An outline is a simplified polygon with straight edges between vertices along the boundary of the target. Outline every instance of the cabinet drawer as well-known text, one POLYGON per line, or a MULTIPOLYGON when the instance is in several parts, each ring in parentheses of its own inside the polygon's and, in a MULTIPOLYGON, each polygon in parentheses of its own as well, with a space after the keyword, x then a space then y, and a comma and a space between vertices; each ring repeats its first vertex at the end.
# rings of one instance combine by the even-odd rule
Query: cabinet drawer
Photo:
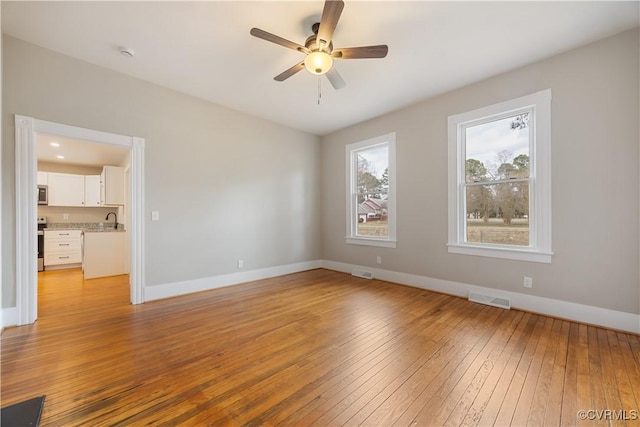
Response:
POLYGON ((81 230, 45 230, 44 237, 45 235, 45 240, 50 239, 80 239, 81 235, 81 230))
POLYGON ((78 250, 73 252, 59 252, 54 254, 45 252, 44 262, 45 266, 54 265, 64 264, 79 263, 83 260, 81 258, 81 254, 78 250))
POLYGON ((44 241, 44 249, 45 253, 56 253, 62 251, 81 251, 81 243, 80 239, 49 239, 44 241))

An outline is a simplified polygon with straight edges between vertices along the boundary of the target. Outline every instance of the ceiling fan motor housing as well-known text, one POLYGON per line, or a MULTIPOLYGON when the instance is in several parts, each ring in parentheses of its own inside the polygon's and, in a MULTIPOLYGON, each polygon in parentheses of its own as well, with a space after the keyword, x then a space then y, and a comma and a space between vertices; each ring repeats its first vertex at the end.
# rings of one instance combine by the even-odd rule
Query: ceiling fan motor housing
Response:
POLYGON ((316 27, 320 24, 314 24, 314 30, 315 28, 314 34, 308 37, 305 42, 305 46, 309 51, 313 52, 321 50, 330 55, 333 49, 333 44, 332 40, 329 44, 323 43, 324 48, 320 49, 317 42, 317 29, 316 27))

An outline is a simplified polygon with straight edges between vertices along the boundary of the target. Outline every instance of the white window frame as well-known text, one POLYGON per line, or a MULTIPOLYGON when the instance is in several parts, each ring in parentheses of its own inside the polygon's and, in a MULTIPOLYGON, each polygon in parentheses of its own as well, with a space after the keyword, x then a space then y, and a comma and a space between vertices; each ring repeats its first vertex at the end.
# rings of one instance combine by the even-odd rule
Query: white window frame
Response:
POLYGON ((547 89, 536 93, 464 113, 453 115, 448 118, 448 191, 449 195, 448 248, 449 253, 546 263, 551 263, 553 253, 551 241, 551 167, 550 154, 551 90, 547 89), (530 170, 529 191, 530 245, 526 247, 470 242, 465 241, 467 223, 466 219, 465 152, 465 131, 467 127, 515 115, 524 112, 529 112, 530 140, 530 170))
POLYGON ((395 248, 397 243, 396 238, 396 219, 397 215, 396 204, 396 134, 393 132, 388 134, 376 137, 355 143, 350 144, 346 146, 346 194, 347 198, 346 203, 347 210, 346 215, 346 235, 345 239, 347 244, 395 248), (387 200, 388 208, 387 212, 388 230, 388 238, 357 236, 358 213, 357 215, 357 180, 356 153, 362 150, 375 147, 375 146, 386 145, 388 149, 389 162, 388 167, 388 174, 389 182, 387 200))

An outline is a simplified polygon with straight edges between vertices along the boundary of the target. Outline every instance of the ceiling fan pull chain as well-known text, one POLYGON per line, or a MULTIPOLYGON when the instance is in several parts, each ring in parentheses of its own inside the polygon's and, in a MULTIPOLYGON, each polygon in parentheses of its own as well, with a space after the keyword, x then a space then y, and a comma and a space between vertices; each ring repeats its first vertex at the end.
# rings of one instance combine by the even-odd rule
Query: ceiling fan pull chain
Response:
POLYGON ((322 76, 318 75, 318 105, 320 105, 321 99, 321 77, 322 76))

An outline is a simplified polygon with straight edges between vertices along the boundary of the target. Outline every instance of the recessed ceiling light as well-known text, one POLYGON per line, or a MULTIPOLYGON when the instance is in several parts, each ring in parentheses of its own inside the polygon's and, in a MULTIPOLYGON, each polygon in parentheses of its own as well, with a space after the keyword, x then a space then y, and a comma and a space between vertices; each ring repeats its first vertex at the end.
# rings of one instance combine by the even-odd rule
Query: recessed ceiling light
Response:
POLYGON ((50 142, 50 145, 54 147, 58 147, 61 145, 57 142, 50 142))
POLYGON ((62 155, 57 155, 56 157, 59 159, 63 159, 66 158, 62 155))

